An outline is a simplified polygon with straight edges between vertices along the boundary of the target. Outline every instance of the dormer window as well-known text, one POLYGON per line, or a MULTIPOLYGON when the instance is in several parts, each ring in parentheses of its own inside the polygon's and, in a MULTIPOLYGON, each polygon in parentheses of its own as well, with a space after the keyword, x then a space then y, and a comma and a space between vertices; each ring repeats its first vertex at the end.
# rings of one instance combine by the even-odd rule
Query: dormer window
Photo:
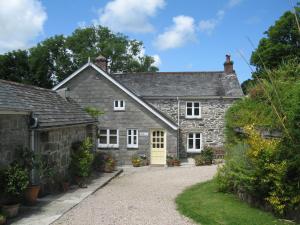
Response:
POLYGON ((201 118, 201 111, 200 102, 186 102, 186 118, 201 118))
POLYGON ((114 103, 114 111, 124 111, 125 109, 125 101, 123 100, 115 100, 114 103))

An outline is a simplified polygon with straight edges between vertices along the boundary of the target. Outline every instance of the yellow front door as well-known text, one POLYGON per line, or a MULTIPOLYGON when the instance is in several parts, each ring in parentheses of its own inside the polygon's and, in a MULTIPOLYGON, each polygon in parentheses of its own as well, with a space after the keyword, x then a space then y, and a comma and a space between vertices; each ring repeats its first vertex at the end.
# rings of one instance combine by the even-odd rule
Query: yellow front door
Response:
POLYGON ((152 130, 151 133, 151 164, 161 165, 165 165, 166 163, 166 132, 163 130, 152 130))

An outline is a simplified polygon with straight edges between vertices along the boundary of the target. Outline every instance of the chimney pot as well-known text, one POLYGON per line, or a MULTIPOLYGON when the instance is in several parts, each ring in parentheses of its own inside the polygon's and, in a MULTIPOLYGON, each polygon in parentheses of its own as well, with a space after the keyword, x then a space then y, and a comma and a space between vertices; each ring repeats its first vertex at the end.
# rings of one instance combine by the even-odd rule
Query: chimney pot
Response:
POLYGON ((228 74, 234 73, 233 65, 233 61, 231 61, 231 58, 229 54, 226 55, 226 60, 224 64, 224 71, 227 75, 228 74))
POLYGON ((94 61, 95 64, 101 69, 106 72, 108 71, 108 62, 106 58, 104 56, 100 55, 99 55, 94 61))

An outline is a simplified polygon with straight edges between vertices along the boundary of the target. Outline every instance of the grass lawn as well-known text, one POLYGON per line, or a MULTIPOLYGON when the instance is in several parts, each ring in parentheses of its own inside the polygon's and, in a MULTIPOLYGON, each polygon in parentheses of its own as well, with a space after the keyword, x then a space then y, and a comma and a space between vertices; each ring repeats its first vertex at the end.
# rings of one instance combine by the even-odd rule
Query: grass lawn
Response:
POLYGON ((281 221, 277 219, 271 214, 249 206, 249 205, 241 201, 234 195, 217 192, 217 185, 215 181, 209 181, 204 183, 198 184, 186 190, 177 197, 176 201, 178 209, 182 214, 193 219, 195 221, 203 225, 216 225, 220 224, 225 225, 279 225, 294 224, 281 221))

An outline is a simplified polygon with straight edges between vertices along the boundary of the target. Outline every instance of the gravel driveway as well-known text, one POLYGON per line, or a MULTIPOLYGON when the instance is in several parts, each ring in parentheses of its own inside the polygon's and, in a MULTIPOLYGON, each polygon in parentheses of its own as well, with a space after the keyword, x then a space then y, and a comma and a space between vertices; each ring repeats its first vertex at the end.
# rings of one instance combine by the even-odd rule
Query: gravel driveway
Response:
POLYGON ((208 180, 212 178, 216 171, 217 166, 205 166, 203 167, 176 167, 172 168, 156 167, 128 168, 124 169, 124 173, 103 188, 99 190, 75 207, 54 223, 56 225, 60 224, 85 225, 163 225, 189 225, 194 223, 179 214, 176 210, 176 205, 174 200, 179 193, 183 191, 186 187, 196 183, 208 180))

